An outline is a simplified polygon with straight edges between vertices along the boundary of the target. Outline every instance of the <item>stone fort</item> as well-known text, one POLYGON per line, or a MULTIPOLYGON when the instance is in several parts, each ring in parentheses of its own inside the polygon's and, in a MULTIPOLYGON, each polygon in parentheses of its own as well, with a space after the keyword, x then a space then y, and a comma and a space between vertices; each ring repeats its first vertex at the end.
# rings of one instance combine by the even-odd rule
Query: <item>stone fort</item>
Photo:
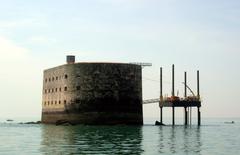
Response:
POLYGON ((67 63, 56 67, 44 70, 43 83, 42 108, 42 122, 54 124, 60 121, 65 121, 74 124, 84 124, 105 125, 122 124, 143 125, 142 98, 142 69, 140 65, 125 63, 97 62, 75 62, 75 56, 67 56, 67 63))

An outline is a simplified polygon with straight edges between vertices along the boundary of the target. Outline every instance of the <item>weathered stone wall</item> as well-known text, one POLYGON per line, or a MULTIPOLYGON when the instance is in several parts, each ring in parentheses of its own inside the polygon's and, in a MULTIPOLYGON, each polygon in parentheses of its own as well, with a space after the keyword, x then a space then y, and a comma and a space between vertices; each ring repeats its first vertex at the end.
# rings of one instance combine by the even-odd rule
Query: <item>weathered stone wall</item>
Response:
POLYGON ((43 106, 42 121, 45 123, 54 123, 59 120, 66 120, 74 123, 93 124, 143 124, 142 107, 142 79, 141 66, 130 64, 102 63, 77 63, 75 64, 69 64, 50 69, 44 71, 43 98, 43 106))

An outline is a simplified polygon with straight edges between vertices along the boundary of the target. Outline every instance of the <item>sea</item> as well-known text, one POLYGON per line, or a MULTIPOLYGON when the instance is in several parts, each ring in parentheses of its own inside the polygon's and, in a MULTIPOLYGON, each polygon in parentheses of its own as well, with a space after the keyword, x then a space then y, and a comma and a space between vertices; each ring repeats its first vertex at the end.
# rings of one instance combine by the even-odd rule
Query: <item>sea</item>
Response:
POLYGON ((148 121, 142 126, 128 126, 124 125, 106 126, 89 126, 85 125, 69 126, 61 126, 38 124, 20 124, 17 121, 9 122, 2 120, 0 124, 0 155, 82 155, 80 154, 86 155, 91 154, 98 155, 132 155, 156 155, 160 154, 195 155, 240 155, 240 118, 203 118, 201 127, 193 123, 189 126, 185 126, 180 123, 174 126, 170 124, 165 126, 154 126, 154 119, 148 121), (234 124, 230 122, 234 120, 234 124))

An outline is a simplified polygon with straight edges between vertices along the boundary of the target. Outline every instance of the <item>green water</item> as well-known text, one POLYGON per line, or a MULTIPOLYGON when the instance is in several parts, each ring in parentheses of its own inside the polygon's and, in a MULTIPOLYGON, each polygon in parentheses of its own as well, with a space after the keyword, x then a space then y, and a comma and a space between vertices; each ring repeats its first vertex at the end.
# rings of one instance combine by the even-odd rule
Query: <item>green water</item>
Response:
POLYGON ((201 127, 195 126, 188 127, 182 126, 164 126, 162 127, 150 125, 138 126, 67 126, 41 125, 24 125, 13 123, 0 123, 0 155, 17 155, 46 154, 55 155, 76 154, 139 154, 153 155, 158 154, 171 154, 208 155, 215 154, 219 155, 224 154, 228 155, 231 154, 235 155, 240 154, 240 125, 238 120, 235 120, 236 124, 224 124, 222 120, 217 120, 205 121, 201 127))

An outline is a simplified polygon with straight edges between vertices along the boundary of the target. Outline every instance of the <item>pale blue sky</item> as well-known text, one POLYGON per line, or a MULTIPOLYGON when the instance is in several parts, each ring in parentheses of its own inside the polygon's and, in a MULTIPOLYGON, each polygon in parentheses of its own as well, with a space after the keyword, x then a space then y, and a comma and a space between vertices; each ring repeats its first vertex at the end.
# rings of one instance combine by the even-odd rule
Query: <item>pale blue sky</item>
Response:
MULTIPOLYGON (((128 62, 152 62, 154 67, 143 69, 143 87, 144 99, 159 97, 159 83, 146 80, 146 78, 159 80, 159 67, 164 66, 164 91, 170 95, 170 74, 172 62, 176 65, 176 88, 182 96, 183 88, 182 84, 184 71, 188 71, 189 77, 189 86, 196 91, 196 70, 200 69, 201 81, 201 93, 203 100, 203 117, 240 117, 238 98, 240 85, 240 73, 237 67, 240 66, 240 2, 236 0, 200 0, 115 0, 43 0, 39 1, 29 0, 20 1, 16 0, 0 0, 0 71, 1 78, 0 82, 1 88, 0 117, 41 117, 42 70, 65 63, 65 54, 75 54, 78 61, 105 61, 128 62)), ((157 104, 144 107, 144 117, 158 117, 158 111, 157 104)), ((182 109, 177 111, 177 116, 182 117, 182 109)), ((165 115, 169 116, 171 111, 166 111, 165 115)))

